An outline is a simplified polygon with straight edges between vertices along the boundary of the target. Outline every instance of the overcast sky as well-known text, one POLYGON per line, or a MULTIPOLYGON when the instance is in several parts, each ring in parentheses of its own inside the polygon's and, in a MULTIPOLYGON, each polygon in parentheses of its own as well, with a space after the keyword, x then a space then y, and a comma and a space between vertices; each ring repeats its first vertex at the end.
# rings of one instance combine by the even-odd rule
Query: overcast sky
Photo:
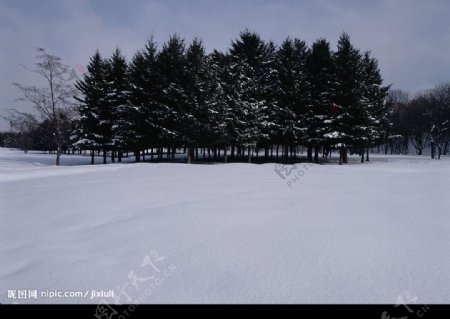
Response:
MULTIPOLYGON (((450 81, 450 0, 314 0, 308 1, 280 0, 276 1, 262 0, 108 0, 0 0, 0 116, 7 108, 15 107, 21 110, 31 110, 31 106, 19 104, 13 100, 20 95, 10 83, 35 84, 39 80, 19 65, 33 67, 37 47, 45 47, 49 52, 61 56, 65 63, 80 73, 91 55, 97 48, 107 57, 118 45, 129 59, 137 49, 141 49, 151 34, 159 44, 167 40, 169 34, 178 33, 189 41, 196 36, 202 38, 208 49, 225 50, 244 28, 259 32, 264 39, 279 43, 287 36, 298 37, 310 44, 319 37, 327 38, 334 48, 341 31, 349 33, 355 46, 363 50, 370 50, 378 60, 386 83, 411 92, 432 87, 436 84, 450 81)), ((0 118, 0 130, 8 129, 7 123, 0 118)))

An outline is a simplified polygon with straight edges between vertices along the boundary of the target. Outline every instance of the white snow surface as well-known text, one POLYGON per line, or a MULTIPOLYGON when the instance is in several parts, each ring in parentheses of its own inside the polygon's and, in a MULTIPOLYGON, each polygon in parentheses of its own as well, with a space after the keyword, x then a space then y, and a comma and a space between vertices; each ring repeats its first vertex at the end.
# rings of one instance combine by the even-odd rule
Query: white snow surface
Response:
MULTIPOLYGON (((40 295, 42 291, 67 291, 114 290, 115 298, 104 298, 108 303, 397 303, 399 296, 407 292, 421 303, 450 303, 450 159, 445 157, 439 161, 417 156, 373 156, 369 163, 359 164, 356 157, 349 165, 339 166, 335 164, 308 166, 291 188, 274 170, 275 164, 234 164, 200 165, 172 164, 127 164, 89 165, 89 156, 63 156, 61 168, 53 166, 54 156, 0 149, 0 303, 100 303, 103 298, 45 298, 40 295), (38 298, 23 300, 8 298, 7 290, 38 290, 38 298), (148 256, 154 266, 143 261, 148 256)), ((305 164, 297 164, 298 170, 305 164)))

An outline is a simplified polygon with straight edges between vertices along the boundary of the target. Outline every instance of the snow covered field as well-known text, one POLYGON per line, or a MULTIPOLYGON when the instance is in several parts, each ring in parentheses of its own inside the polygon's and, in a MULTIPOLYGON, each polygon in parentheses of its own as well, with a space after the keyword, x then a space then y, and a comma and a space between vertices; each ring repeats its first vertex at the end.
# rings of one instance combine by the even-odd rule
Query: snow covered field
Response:
POLYGON ((435 160, 413 156, 372 156, 371 163, 343 165, 299 165, 284 179, 274 171, 275 165, 229 164, 225 165, 139 164, 81 165, 89 163, 89 157, 63 155, 62 167, 53 167, 54 156, 0 149, 0 303, 97 303, 101 301, 127 303, 397 303, 399 296, 411 295, 420 303, 450 303, 450 158, 435 160), (32 290, 27 299, 13 298, 20 290, 32 290), (49 299, 56 290, 66 295, 49 299), (294 173, 299 177, 288 185, 294 173), (110 290, 114 290, 114 298, 107 297, 110 290), (92 289, 103 295, 92 296, 92 289), (77 297, 63 298, 79 293, 77 297))

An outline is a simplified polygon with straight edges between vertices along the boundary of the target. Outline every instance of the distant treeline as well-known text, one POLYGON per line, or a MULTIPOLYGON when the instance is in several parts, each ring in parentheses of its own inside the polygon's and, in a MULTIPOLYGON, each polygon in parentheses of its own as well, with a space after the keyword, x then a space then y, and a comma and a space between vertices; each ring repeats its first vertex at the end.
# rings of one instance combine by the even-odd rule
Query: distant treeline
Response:
POLYGON ((391 131, 392 133, 388 145, 392 153, 409 154, 409 145, 412 144, 415 149, 416 154, 421 155, 425 148, 430 148, 432 158, 440 158, 441 155, 445 155, 449 152, 450 132, 450 83, 440 85, 428 90, 417 93, 411 97, 408 93, 397 90, 389 92, 389 99, 392 106, 391 117, 392 127, 391 131))
POLYGON ((30 120, 28 114, 17 113, 18 123, 33 123, 20 129, 9 144, 21 144, 24 149, 53 150, 58 143, 60 151, 71 149, 90 151, 92 155, 102 154, 120 162, 124 153, 132 152, 138 162, 150 150, 150 159, 160 160, 164 157, 172 161, 178 148, 188 153, 188 162, 199 159, 199 154, 213 154, 214 160, 238 160, 249 157, 257 150, 263 154, 263 160, 281 157, 286 163, 296 158, 298 150, 306 148, 306 160, 318 162, 320 157, 327 158, 333 150, 340 152, 340 163, 346 163, 348 152, 361 155, 361 160, 368 159, 369 149, 377 148, 387 153, 405 153, 411 141, 420 155, 424 147, 431 146, 433 158, 448 151, 450 110, 450 86, 442 85, 409 98, 407 94, 384 85, 377 61, 369 52, 362 52, 353 46, 348 35, 342 33, 335 52, 326 39, 319 39, 310 46, 300 39, 288 38, 279 45, 265 41, 255 32, 243 31, 226 52, 214 51, 208 54, 200 39, 195 39, 188 44, 176 34, 160 47, 152 39, 127 62, 118 47, 110 58, 104 58, 98 50, 89 60, 88 71, 76 85, 75 117, 69 112, 57 112, 48 120, 42 122, 30 120), (52 130, 56 125, 58 130, 57 138, 52 130))

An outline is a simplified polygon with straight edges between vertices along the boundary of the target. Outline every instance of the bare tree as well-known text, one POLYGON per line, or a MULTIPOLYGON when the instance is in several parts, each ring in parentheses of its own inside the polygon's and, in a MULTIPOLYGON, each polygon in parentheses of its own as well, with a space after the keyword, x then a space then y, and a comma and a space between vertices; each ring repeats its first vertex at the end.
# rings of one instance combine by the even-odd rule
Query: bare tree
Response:
POLYGON ((431 157, 440 159, 446 144, 449 140, 450 126, 450 84, 439 85, 427 92, 426 97, 427 112, 425 114, 426 118, 427 118, 429 135, 431 146, 431 157), (439 153, 436 156, 436 147, 439 153))
POLYGON ((62 119, 73 107, 73 97, 75 93, 73 86, 69 82, 69 68, 63 64, 60 57, 48 53, 42 48, 38 48, 37 62, 35 64, 35 69, 30 70, 45 79, 46 87, 27 86, 17 83, 13 83, 21 92, 23 96, 17 100, 30 102, 36 110, 40 113, 42 117, 47 119, 52 123, 54 140, 57 148, 56 153, 56 165, 59 166, 62 149, 62 129, 61 125, 62 119))
POLYGON ((404 115, 404 125, 408 134, 410 138, 411 142, 416 150, 417 155, 422 155, 423 151, 427 146, 429 141, 429 135, 428 130, 429 123, 428 119, 426 115, 429 111, 428 107, 428 98, 423 94, 425 93, 421 93, 415 97, 408 103, 406 111, 404 115))
POLYGON ((392 124, 391 130, 387 132, 386 136, 384 137, 385 143, 385 154, 388 153, 389 146, 391 150, 391 155, 395 151, 399 153, 408 154, 408 145, 409 139, 412 133, 407 118, 409 115, 409 110, 410 100, 409 93, 401 90, 390 90, 387 97, 387 103, 389 107, 391 115, 390 120, 392 124))
POLYGON ((440 159, 441 155, 446 153, 446 147, 450 139, 450 84, 443 84, 417 94, 408 104, 405 114, 404 121, 408 132, 411 137, 411 141, 418 152, 418 156, 422 154, 422 150, 429 145, 431 148, 431 158, 436 158, 440 159))
POLYGON ((11 132, 17 134, 17 139, 16 141, 22 150, 27 153, 30 147, 31 143, 32 136, 31 136, 33 132, 39 124, 39 122, 33 114, 18 111, 13 109, 9 109, 6 115, 0 116, 10 123, 11 132))

